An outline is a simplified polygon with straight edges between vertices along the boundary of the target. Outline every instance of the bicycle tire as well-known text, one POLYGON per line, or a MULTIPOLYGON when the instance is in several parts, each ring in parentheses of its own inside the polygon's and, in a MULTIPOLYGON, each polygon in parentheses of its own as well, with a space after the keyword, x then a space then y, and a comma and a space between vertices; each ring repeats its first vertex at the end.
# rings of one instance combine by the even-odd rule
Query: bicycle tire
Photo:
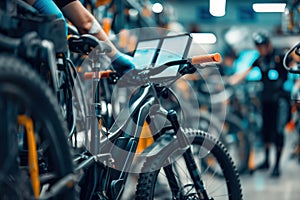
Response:
POLYGON ((225 127, 223 125, 216 117, 212 118, 213 117, 207 114, 202 114, 199 120, 200 122, 199 129, 209 133, 214 137, 219 137, 219 139, 224 145, 227 149, 233 160, 239 172, 242 173, 246 172, 248 169, 248 163, 250 155, 251 145, 248 133, 241 125, 242 121, 237 116, 230 114, 227 116, 224 123, 225 127))
MULTIPOLYGON (((69 145, 66 136, 67 131, 66 126, 58 109, 58 104, 51 89, 27 63, 13 55, 7 54, 0 54, 0 130, 1 138, 0 147, 1 151, 0 180, 0 199, 35 199, 32 189, 28 169, 28 155, 30 151, 26 148, 26 136, 29 132, 20 125, 16 118, 22 114, 27 116, 32 121, 34 129, 34 142, 36 142, 36 150, 38 154, 38 178, 40 181, 40 190, 48 188, 44 194, 46 195, 51 192, 51 187, 60 180, 73 172, 73 167, 69 145)), ((69 188, 64 190, 52 199, 74 199, 74 187, 70 186, 69 188)))
MULTIPOLYGON (((208 148, 208 153, 216 157, 217 161, 220 165, 224 176, 224 182, 226 191, 227 189, 226 199, 234 200, 238 200, 242 199, 242 192, 238 173, 232 161, 232 160, 224 146, 221 142, 216 140, 210 135, 200 130, 186 129, 185 131, 191 143, 191 148, 198 146, 208 148), (210 151, 210 147, 212 147, 210 151)), ((158 176, 161 172, 162 167, 165 163, 178 148, 179 150, 179 145, 178 140, 174 140, 168 147, 151 157, 146 160, 142 169, 142 172, 139 177, 138 182, 136 194, 136 199, 177 199, 172 196, 166 198, 159 195, 163 195, 170 194, 170 188, 164 191, 154 191, 157 189, 162 188, 161 184, 158 188, 158 185, 159 180, 165 176, 163 175, 159 177, 158 176)), ((200 199, 191 194, 185 194, 185 196, 179 199, 200 199)), ((210 194, 208 182, 204 181, 204 186, 205 186, 210 197, 217 197, 210 194)), ((188 183, 179 189, 184 190, 186 186, 192 187, 193 183, 188 183)), ((207 171, 209 170, 203 170, 200 172, 202 179, 207 171)), ((220 177, 218 176, 210 180, 219 181, 220 177)), ((174 169, 175 162, 171 164, 174 169)), ((159 140, 156 141, 163 143, 164 142, 159 140)), ((197 163, 199 169, 200 162, 197 163)))
POLYGON ((239 172, 242 173, 247 172, 249 159, 250 157, 251 145, 248 133, 242 126, 242 122, 240 118, 234 115, 228 115, 227 119, 225 120, 225 124, 227 125, 229 129, 225 135, 221 139, 221 141, 226 147, 233 159, 237 167, 239 172))

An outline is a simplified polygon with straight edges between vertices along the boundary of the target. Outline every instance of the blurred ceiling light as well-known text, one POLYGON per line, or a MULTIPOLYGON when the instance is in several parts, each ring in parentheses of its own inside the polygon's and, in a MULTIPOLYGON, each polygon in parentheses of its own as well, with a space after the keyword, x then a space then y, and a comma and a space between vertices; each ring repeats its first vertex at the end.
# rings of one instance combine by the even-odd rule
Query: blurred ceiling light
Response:
POLYGON ((247 32, 248 31, 244 29, 246 28, 239 28, 233 27, 235 28, 231 28, 225 35, 226 42, 227 42, 232 45, 237 44, 243 41, 243 40, 246 35, 247 34, 243 34, 243 31, 247 32))
POLYGON ((256 12, 283 12, 285 11, 286 3, 254 3, 252 6, 253 10, 256 12))
POLYGON ((210 0, 209 3, 209 10, 210 14, 216 17, 221 17, 225 15, 226 11, 225 12, 226 4, 226 0, 210 0))
POLYGON ((138 11, 135 9, 129 9, 129 15, 132 17, 137 17, 138 15, 138 11))
POLYGON ((152 7, 152 11, 155 13, 161 13, 163 11, 163 7, 162 4, 158 3, 154 3, 152 7))
POLYGON ((216 36, 214 35, 216 34, 210 33, 191 33, 191 34, 193 38, 193 42, 199 44, 215 44, 217 40, 216 36))

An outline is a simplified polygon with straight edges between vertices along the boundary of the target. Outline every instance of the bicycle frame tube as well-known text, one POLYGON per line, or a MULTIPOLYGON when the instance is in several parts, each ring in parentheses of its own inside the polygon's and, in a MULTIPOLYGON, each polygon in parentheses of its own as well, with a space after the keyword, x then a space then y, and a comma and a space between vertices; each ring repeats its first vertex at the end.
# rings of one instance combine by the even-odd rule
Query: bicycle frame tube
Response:
POLYGON ((127 109, 122 110, 109 132, 108 138, 102 139, 100 145, 100 152, 102 153, 110 152, 113 158, 118 158, 114 163, 115 168, 110 168, 108 172, 110 178, 109 179, 106 184, 109 184, 111 194, 111 198, 118 199, 122 192, 128 175, 128 172, 132 166, 133 159, 136 151, 137 150, 137 146, 142 129, 142 127, 149 113, 150 108, 156 102, 154 86, 150 84, 140 87, 137 93, 133 95, 131 99, 131 103, 127 109), (125 120, 122 118, 126 118, 125 120))
MULTIPOLYGON (((123 134, 122 130, 126 130, 126 128, 130 122, 130 121, 134 120, 135 122, 139 121, 141 123, 146 120, 146 117, 142 118, 141 115, 141 110, 143 109, 144 105, 147 101, 151 101, 147 104, 153 105, 155 101, 153 98, 154 94, 152 89, 151 91, 151 85, 147 85, 140 88, 138 93, 134 95, 131 99, 135 99, 134 100, 129 107, 123 109, 118 115, 118 116, 112 126, 108 132, 108 137, 103 138, 100 142, 100 146, 107 143, 109 141, 113 141, 119 137, 123 134)), ((138 131, 136 130, 132 135, 131 133, 132 136, 139 137, 138 131)))

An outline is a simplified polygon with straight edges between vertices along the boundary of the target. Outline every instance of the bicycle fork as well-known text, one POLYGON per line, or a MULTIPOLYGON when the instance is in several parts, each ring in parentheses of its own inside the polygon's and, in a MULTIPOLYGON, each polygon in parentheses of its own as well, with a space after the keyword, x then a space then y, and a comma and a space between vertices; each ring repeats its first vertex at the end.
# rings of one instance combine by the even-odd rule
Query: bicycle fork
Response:
POLYGON ((38 159, 36 143, 34 133, 33 123, 32 119, 24 115, 19 115, 18 118, 18 122, 19 124, 24 126, 26 130, 27 135, 28 147, 28 161, 29 173, 30 175, 32 188, 35 198, 39 198, 40 194, 40 183, 39 174, 38 159))
MULTIPOLYGON (((199 198, 202 199, 206 200, 210 200, 207 193, 199 171, 198 169, 191 150, 190 143, 187 137, 182 130, 179 125, 179 124, 176 111, 172 110, 170 110, 169 112, 168 110, 167 118, 171 123, 177 137, 179 144, 180 148, 184 149, 187 148, 183 155, 187 168, 192 180, 193 180, 195 189, 199 198)), ((180 193, 179 188, 175 175, 173 171, 170 167, 166 167, 169 169, 163 171, 168 171, 166 175, 169 181, 170 186, 172 187, 172 191, 176 198, 177 198, 177 194, 180 194, 179 198, 183 195, 181 194, 180 193)))

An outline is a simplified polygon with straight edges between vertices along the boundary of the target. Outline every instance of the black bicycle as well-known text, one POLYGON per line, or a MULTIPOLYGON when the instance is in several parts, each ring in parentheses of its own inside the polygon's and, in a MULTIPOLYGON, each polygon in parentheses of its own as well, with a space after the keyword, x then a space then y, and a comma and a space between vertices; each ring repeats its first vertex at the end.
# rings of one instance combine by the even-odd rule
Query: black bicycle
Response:
MULTIPOLYGON (((228 153, 224 146, 211 136, 200 130, 184 129, 180 127, 176 112, 171 109, 166 109, 159 105, 163 105, 162 101, 166 101, 177 98, 168 86, 183 75, 196 72, 196 63, 213 62, 218 60, 218 54, 209 56, 201 56, 189 59, 169 62, 159 67, 140 70, 133 70, 118 80, 118 87, 135 88, 128 104, 117 116, 111 128, 107 131, 99 128, 99 119, 101 122, 101 115, 97 115, 92 105, 91 115, 92 120, 90 146, 87 151, 78 154, 77 161, 79 161, 77 170, 84 169, 85 171, 81 186, 82 188, 81 199, 88 199, 120 199, 128 175, 135 163, 134 159, 143 125, 146 121, 149 125, 155 142, 138 157, 138 163, 142 163, 146 160, 138 182, 136 199, 152 199, 161 194, 161 189, 165 190, 164 195, 171 195, 167 198, 184 199, 190 198, 201 199, 209 199, 216 196, 223 196, 229 199, 242 199, 242 194, 238 174, 228 153), (159 74, 168 68, 175 65, 181 65, 175 77, 168 77, 155 78, 155 75, 159 74), (161 123, 161 118, 165 119, 161 130, 155 125, 161 123), (217 181, 213 184, 206 183, 207 179, 217 181), (219 191, 215 195, 214 190, 219 191), (102 137, 98 135, 101 131, 102 137)), ((92 71, 85 74, 86 79, 92 79, 92 89, 95 93, 94 98, 95 105, 99 105, 97 89, 99 79, 113 73, 101 72, 99 68, 93 67, 92 71)), ((98 59, 102 51, 100 46, 99 55, 94 56, 98 59)), ((93 38, 84 36, 85 41, 93 38)), ((82 38, 76 41, 84 41, 82 38)))

